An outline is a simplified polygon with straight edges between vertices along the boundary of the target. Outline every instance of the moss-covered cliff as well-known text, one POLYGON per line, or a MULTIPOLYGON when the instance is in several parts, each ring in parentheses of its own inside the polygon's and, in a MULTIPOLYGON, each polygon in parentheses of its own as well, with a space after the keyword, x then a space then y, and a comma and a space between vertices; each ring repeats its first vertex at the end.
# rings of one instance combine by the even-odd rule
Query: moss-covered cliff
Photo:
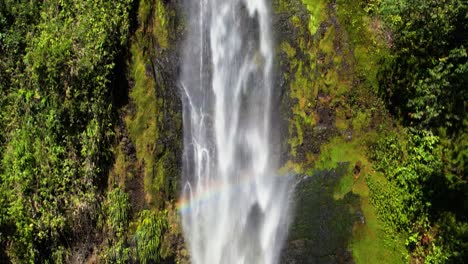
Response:
MULTIPOLYGON (((103 259, 111 260, 124 263, 130 261, 150 262, 159 261, 183 263, 186 259, 178 213, 175 208, 179 188, 182 147, 182 127, 181 104, 178 87, 179 46, 184 28, 178 2, 156 1, 139 1, 136 13, 136 27, 130 41, 126 64, 126 75, 128 82, 128 89, 124 95, 125 99, 119 110, 119 121, 116 127, 117 139, 114 149, 115 161, 110 173, 108 185, 110 194, 116 191, 123 193, 126 198, 127 205, 114 210, 126 210, 127 223, 119 229, 109 228, 107 243, 103 243, 101 252, 105 252, 103 259)), ((116 196, 108 195, 109 206, 118 205, 116 196)), ((118 223, 120 219, 111 219, 110 223, 118 223)))
MULTIPOLYGON (((407 66, 427 62, 425 55, 433 56, 434 49, 428 47, 421 40, 437 45, 444 45, 430 37, 435 27, 450 40, 449 47, 458 47, 466 42, 451 39, 463 30, 454 24, 442 30, 439 26, 447 22, 452 13, 457 14, 468 7, 456 1, 447 1, 442 4, 419 2, 396 7, 390 1, 363 1, 319 0, 285 1, 274 1, 279 75, 279 82, 284 92, 281 108, 288 128, 284 138, 287 156, 283 170, 291 170, 304 176, 297 188, 294 220, 282 260, 286 263, 397 263, 405 262, 426 263, 450 262, 458 263, 466 253, 466 244, 463 238, 466 233, 464 206, 450 209, 446 203, 466 200, 466 191, 461 168, 450 164, 464 153, 446 143, 454 139, 462 145, 467 145, 463 135, 466 131, 460 118, 454 128, 455 134, 450 136, 450 127, 424 126, 430 119, 442 117, 437 114, 433 115, 433 106, 419 104, 432 96, 425 97, 430 90, 440 86, 434 82, 427 86, 423 83, 432 78, 443 78, 450 87, 448 93, 459 93, 458 83, 437 74, 442 68, 460 78, 467 60, 453 62, 451 70, 435 63, 418 69, 407 66), (398 100, 411 101, 406 105, 416 111, 421 110, 422 118, 414 112, 405 113, 413 123, 405 127, 386 110, 389 104, 401 109, 398 100), (423 25, 420 19, 432 13, 438 13, 436 22, 423 25), (410 82, 429 71, 429 79, 415 81, 414 87, 407 86, 406 81, 410 82), (448 197, 431 194, 437 184, 448 197), (453 183, 448 169, 461 173, 453 183), (381 98, 384 93, 395 97, 385 103, 381 98), (452 158, 440 154, 446 151, 458 153, 452 158), (411 97, 402 99, 398 93, 404 93, 411 97), (450 243, 443 237, 453 237, 450 243), (449 27, 452 33, 443 33, 449 27)), ((455 100, 446 104, 441 98, 430 102, 436 105, 447 104, 446 110, 458 104, 457 110, 448 110, 444 119, 467 108, 455 100)), ((436 54, 449 52, 450 48, 439 47, 436 54)), ((443 64, 448 55, 441 55, 437 58, 443 64)))
POLYGON ((274 2, 278 43, 277 54, 284 96, 282 102, 282 112, 287 120, 288 130, 284 138, 287 143, 288 157, 283 169, 290 170, 304 176, 297 188, 294 220, 282 260, 287 263, 393 263, 402 261, 404 246, 399 238, 391 239, 386 237, 369 199, 369 190, 366 184, 366 177, 379 177, 374 171, 366 155, 368 146, 377 135, 391 125, 382 103, 376 95, 378 84, 377 75, 380 63, 389 52, 389 44, 379 20, 365 12, 360 3, 347 1, 279 1, 274 2))

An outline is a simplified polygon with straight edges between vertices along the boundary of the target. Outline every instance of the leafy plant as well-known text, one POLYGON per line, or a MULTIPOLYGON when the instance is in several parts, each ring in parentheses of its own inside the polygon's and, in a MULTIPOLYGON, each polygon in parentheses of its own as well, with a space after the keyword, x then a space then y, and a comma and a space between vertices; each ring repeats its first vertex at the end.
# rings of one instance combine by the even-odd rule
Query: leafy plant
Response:
POLYGON ((160 257, 161 243, 162 234, 167 227, 167 211, 156 213, 149 210, 145 210, 140 213, 139 222, 134 238, 137 247, 136 248, 138 258, 140 262, 144 264, 158 261, 160 257))
POLYGON ((131 258, 131 249, 126 238, 126 234, 128 230, 129 220, 130 206, 128 194, 120 188, 117 187, 107 193, 106 214, 107 218, 106 225, 109 229, 108 238, 108 245, 102 257, 106 261, 110 263, 127 263, 131 258))

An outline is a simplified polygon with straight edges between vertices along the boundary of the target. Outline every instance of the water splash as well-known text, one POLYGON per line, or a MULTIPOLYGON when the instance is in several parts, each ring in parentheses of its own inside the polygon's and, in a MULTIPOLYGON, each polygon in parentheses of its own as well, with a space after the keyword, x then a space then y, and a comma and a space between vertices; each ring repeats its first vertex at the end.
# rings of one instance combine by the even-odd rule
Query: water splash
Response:
POLYGON ((188 19, 188 34, 185 42, 181 84, 183 97, 184 141, 183 171, 184 183, 179 208, 181 212, 185 236, 188 241, 193 263, 198 264, 264 263, 273 264, 278 262, 279 254, 287 229, 288 221, 288 192, 289 182, 287 178, 277 176, 277 166, 272 129, 272 98, 274 93, 272 83, 273 52, 269 8, 264 0, 209 0, 187 1, 188 19))

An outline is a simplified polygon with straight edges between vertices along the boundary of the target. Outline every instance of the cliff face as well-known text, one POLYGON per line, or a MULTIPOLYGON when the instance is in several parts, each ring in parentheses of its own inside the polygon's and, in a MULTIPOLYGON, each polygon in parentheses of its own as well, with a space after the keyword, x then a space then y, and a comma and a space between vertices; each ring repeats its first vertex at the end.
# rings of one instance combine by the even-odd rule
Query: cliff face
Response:
POLYGON ((374 210, 370 203, 366 178, 376 177, 366 156, 367 145, 371 143, 376 134, 390 124, 382 104, 377 97, 379 63, 388 53, 388 39, 377 18, 364 11, 365 4, 356 2, 316 0, 290 1, 277 0, 273 3, 275 18, 279 80, 283 93, 281 108, 287 127, 283 139, 286 156, 283 170, 296 172, 301 178, 295 193, 295 209, 294 218, 282 258, 282 263, 367 263, 378 262, 384 259, 388 262, 400 261, 399 255, 405 248, 396 242, 391 242, 393 248, 385 246, 384 236, 374 210))
MULTIPOLYGON (((290 234, 283 253, 282 263, 347 263, 377 261, 385 258, 398 260, 397 251, 402 250, 399 243, 387 248, 380 236, 379 223, 369 200, 369 191, 364 178, 374 175, 365 154, 367 141, 387 122, 385 113, 375 95, 379 62, 387 53, 388 40, 377 19, 366 13, 360 4, 347 1, 305 0, 274 0, 272 8, 276 40, 277 72, 276 84, 280 87, 278 97, 278 110, 283 120, 281 126, 283 171, 296 172, 299 182, 295 197, 295 212, 290 234)), ((185 31, 180 1, 140 1, 137 29, 132 40, 128 75, 130 80, 129 101, 121 109, 120 141, 116 151, 117 156, 111 178, 129 193, 134 225, 138 225, 140 211, 147 209, 163 219, 162 240, 157 248, 162 258, 168 261, 187 262, 187 252, 184 247, 178 215, 174 207, 180 178, 181 132, 181 106, 177 81, 180 62, 180 45, 185 31)))
MULTIPOLYGON (((128 89, 122 93, 122 103, 118 111, 119 119, 117 127, 117 141, 114 148, 115 162, 109 176, 109 194, 118 189, 126 193, 128 222, 119 232, 111 229, 107 231, 108 242, 100 245, 103 258, 123 262, 141 261, 145 262, 161 261, 183 263, 186 258, 178 216, 175 206, 178 196, 182 156, 182 117, 178 83, 180 59, 183 26, 180 5, 175 1, 146 1, 142 0, 135 7, 135 28, 129 45, 125 68, 128 89)), ((109 203, 113 203, 114 196, 109 196, 109 203)))

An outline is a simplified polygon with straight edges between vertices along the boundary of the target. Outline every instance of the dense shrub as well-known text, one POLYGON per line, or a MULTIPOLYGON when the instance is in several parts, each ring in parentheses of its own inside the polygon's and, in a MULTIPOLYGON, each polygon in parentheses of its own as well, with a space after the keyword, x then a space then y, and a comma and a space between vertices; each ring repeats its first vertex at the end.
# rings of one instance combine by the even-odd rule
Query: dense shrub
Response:
POLYGON ((374 161, 374 167, 386 176, 386 181, 377 181, 371 178, 367 178, 372 194, 372 202, 376 207, 388 233, 393 236, 402 235, 406 238, 407 246, 414 258, 425 259, 427 263, 442 263, 446 262, 457 263, 466 257, 468 225, 464 217, 463 201, 458 200, 466 195, 466 191, 456 189, 445 172, 447 168, 444 159, 443 151, 445 147, 438 136, 429 131, 409 129, 399 134, 392 133, 381 139, 374 145, 371 151, 371 156, 374 161), (455 192, 462 196, 456 196, 451 197, 455 192))
POLYGON ((99 216, 99 188, 111 157, 110 144, 113 134, 113 113, 110 88, 112 83, 116 56, 127 41, 129 30, 129 14, 132 0, 111 1, 94 0, 90 1, 1 1, 0 6, 0 25, 2 29, 0 35, 0 68, 2 72, 0 80, 1 134, 0 140, 4 149, 0 174, 0 228, 8 241, 6 251, 12 260, 23 263, 34 263, 43 261, 64 262, 70 254, 70 247, 84 239, 79 236, 85 233, 92 233, 99 216))
POLYGON ((468 118, 467 114, 468 88, 468 6, 465 0, 400 0, 396 1, 384 0, 368 1, 368 10, 382 19, 390 36, 388 45, 392 48, 392 55, 387 57, 380 72, 380 93, 397 119, 402 120, 405 127, 398 135, 392 132, 375 144, 371 152, 375 168, 381 171, 386 176, 386 180, 382 182, 369 180, 373 201, 387 226, 387 231, 394 234, 402 232, 407 239, 407 246, 414 258, 431 263, 461 263, 466 258, 468 241, 467 236, 468 188, 465 176, 468 144, 468 118))
POLYGON ((467 53, 468 41, 468 4, 461 0, 437 0, 393 1, 381 0, 381 11, 383 19, 393 32, 392 47, 393 45, 393 57, 387 62, 387 66, 382 73, 382 94, 386 97, 391 109, 410 124, 427 128, 434 127, 447 127, 451 132, 464 127, 463 121, 467 118, 466 114, 468 98, 468 57, 467 53))

